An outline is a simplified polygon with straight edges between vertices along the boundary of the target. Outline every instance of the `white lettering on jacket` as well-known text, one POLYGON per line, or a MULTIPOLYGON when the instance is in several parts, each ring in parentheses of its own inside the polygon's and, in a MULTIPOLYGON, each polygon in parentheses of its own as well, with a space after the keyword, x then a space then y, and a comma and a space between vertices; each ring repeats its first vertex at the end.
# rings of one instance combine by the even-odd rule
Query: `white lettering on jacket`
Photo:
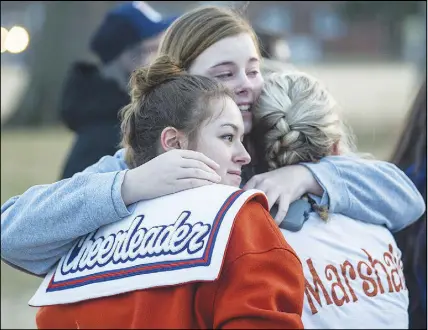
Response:
POLYGON ((71 274, 79 271, 90 270, 97 266, 101 267, 111 262, 114 264, 123 263, 141 258, 163 255, 174 255, 186 250, 190 254, 194 254, 202 249, 204 245, 204 239, 211 230, 211 225, 198 222, 192 225, 185 222, 191 217, 191 211, 183 211, 174 223, 170 225, 162 225, 149 228, 143 227, 144 214, 137 216, 132 222, 128 230, 124 231, 121 230, 106 237, 102 236, 95 238, 97 232, 92 233, 81 239, 65 258, 60 270, 63 275, 71 274))

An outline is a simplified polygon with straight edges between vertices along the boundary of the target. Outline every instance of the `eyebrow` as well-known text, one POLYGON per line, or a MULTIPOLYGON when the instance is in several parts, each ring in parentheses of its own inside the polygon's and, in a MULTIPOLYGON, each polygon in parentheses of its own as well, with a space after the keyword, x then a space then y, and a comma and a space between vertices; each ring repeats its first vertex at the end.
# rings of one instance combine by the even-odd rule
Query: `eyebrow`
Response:
MULTIPOLYGON (((235 64, 231 61, 225 61, 223 62, 222 62, 212 66, 211 69, 217 67, 225 65, 233 65, 235 64)), ((254 57, 253 57, 251 58, 250 58, 249 62, 259 62, 259 59, 258 59, 254 57)))
POLYGON ((237 132, 238 131, 238 127, 235 125, 231 123, 224 123, 226 124, 222 124, 220 127, 230 126, 231 127, 237 132))

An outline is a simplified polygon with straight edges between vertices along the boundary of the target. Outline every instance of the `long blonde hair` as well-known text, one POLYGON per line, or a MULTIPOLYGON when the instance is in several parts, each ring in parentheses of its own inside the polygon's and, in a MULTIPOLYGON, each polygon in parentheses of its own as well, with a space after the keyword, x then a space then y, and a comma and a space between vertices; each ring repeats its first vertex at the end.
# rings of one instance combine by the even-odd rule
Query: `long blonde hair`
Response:
POLYGON ((267 78, 262 92, 254 111, 255 126, 263 138, 263 145, 269 170, 301 162, 315 162, 324 157, 332 154, 334 145, 337 144, 341 154, 353 152, 355 148, 352 135, 340 117, 336 101, 321 83, 309 75, 297 71, 295 72, 273 73, 267 78))
POLYGON ((258 51, 259 51, 259 44, 255 32, 248 22, 238 11, 233 9, 213 6, 203 6, 188 12, 178 18, 166 31, 158 51, 159 55, 167 55, 183 69, 188 70, 196 58, 204 51, 217 42, 225 38, 235 36, 242 33, 247 33, 251 36, 258 51))

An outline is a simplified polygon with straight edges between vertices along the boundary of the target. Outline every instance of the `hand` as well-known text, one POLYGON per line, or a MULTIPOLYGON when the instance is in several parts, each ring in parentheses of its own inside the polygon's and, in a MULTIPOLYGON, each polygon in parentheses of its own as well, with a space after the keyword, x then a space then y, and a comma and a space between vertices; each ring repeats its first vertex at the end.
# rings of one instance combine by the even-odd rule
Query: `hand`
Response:
POLYGON ((127 205, 143 200, 151 199, 184 190, 220 182, 222 178, 214 171, 220 166, 212 160, 201 153, 189 150, 176 149, 164 153, 144 164, 136 168, 127 171, 121 189, 123 201, 127 205))
POLYGON ((266 194, 269 204, 269 209, 271 209, 274 204, 278 204, 278 211, 274 220, 278 225, 282 222, 286 215, 290 204, 299 199, 306 193, 312 193, 321 196, 323 192, 323 190, 309 170, 304 165, 290 165, 272 171, 257 175, 251 178, 243 188, 244 190, 253 189, 257 189, 262 190, 266 194))

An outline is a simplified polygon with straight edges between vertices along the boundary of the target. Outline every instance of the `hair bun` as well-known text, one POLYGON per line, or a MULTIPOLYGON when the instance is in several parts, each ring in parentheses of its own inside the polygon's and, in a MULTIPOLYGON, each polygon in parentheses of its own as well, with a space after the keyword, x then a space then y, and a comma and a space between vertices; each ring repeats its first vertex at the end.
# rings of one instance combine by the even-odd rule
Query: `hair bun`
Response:
POLYGON ((184 75, 185 71, 167 55, 161 55, 151 64, 145 67, 140 68, 134 71, 131 77, 130 86, 131 84, 131 97, 133 101, 141 98, 155 87, 180 76, 184 75))

